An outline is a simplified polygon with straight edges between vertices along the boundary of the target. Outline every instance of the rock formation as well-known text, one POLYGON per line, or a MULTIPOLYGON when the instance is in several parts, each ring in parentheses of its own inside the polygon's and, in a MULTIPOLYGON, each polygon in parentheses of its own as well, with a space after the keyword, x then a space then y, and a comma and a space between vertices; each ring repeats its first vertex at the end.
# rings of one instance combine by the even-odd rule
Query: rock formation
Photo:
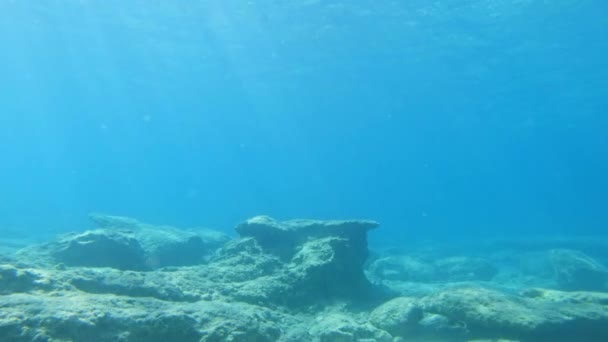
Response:
MULTIPOLYGON (((25 248, 17 253, 0 259, 0 341, 189 341, 196 342, 234 341, 325 342, 470 341, 575 341, 602 342, 608 340, 608 294, 599 292, 564 292, 553 289, 528 288, 517 293, 511 283, 498 283, 495 279, 508 280, 512 270, 505 271, 489 257, 424 253, 384 253, 368 261, 367 233, 378 226, 374 221, 322 221, 304 220, 278 221, 265 216, 255 217, 236 226, 239 237, 232 239, 219 232, 198 229, 188 230, 145 224, 130 218, 94 214, 97 229, 65 235, 54 241, 25 248), (367 279, 364 269, 373 281, 367 279)), ((556 275, 555 286, 572 289, 600 286, 604 269, 598 262, 581 253, 559 250, 549 252, 556 275)))

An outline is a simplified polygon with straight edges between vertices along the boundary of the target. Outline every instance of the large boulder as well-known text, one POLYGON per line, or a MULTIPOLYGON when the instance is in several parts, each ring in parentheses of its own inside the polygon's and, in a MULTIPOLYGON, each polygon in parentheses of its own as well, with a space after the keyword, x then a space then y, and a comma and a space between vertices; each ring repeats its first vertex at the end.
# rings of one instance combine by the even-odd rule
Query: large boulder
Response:
POLYGON ((406 297, 398 297, 383 304, 372 311, 369 318, 371 323, 395 336, 399 336, 403 337, 416 333, 419 321, 423 318, 423 311, 419 304, 417 299, 406 297))
POLYGON ((464 324, 473 338, 509 338, 527 341, 608 341, 608 294, 596 293, 574 293, 536 289, 525 292, 520 296, 487 289, 470 287, 439 292, 421 299, 421 305, 426 312, 445 316, 452 322, 464 324))
POLYGON ((445 316, 434 313, 424 312, 419 298, 405 297, 397 297, 379 306, 371 312, 369 319, 372 324, 388 332, 394 337, 409 338, 414 338, 421 340, 461 341, 468 333, 466 325, 461 322, 454 322, 445 316))
POLYGON ((360 256, 358 251, 351 246, 349 240, 337 237, 327 237, 308 241, 303 244, 297 253, 286 266, 284 277, 292 286, 291 296, 300 297, 305 302, 311 300, 326 300, 334 298, 354 298, 363 299, 372 294, 371 285, 365 276, 359 261, 360 256))
POLYGON ((489 290, 482 288, 459 288, 430 295, 422 301, 425 311, 445 316, 454 322, 464 322, 474 335, 478 335, 482 337, 506 337, 534 331, 542 322, 544 318, 539 308, 529 308, 522 298, 505 294, 501 292, 489 290), (505 334, 502 336, 495 336, 495 334, 505 334))
POLYGON ((161 226, 142 223, 132 218, 95 214, 90 214, 91 219, 102 229, 113 231, 128 231, 144 249, 146 268, 156 268, 168 266, 183 266, 200 264, 204 262, 220 247, 230 239, 227 235, 217 231, 201 228, 189 230, 178 229, 170 226, 161 226))
POLYGON ((63 237, 50 245, 54 247, 49 249, 52 256, 58 261, 69 266, 108 267, 126 270, 141 270, 146 269, 146 257, 145 252, 140 244, 130 232, 105 230, 100 229, 77 234, 71 234, 63 237))
MULTIPOLYGON (((244 264, 256 269, 260 264, 259 260, 265 258, 269 255, 274 257, 273 273, 263 278, 258 279, 239 289, 239 293, 248 295, 257 294, 260 300, 272 300, 279 303, 291 305, 299 305, 338 298, 363 299, 373 295, 372 287, 363 272, 363 265, 368 255, 367 242, 367 231, 376 228, 378 224, 372 221, 329 221, 295 220, 280 222, 266 216, 258 216, 238 225, 236 229, 242 237, 242 241, 255 241, 256 251, 253 255, 249 254, 249 262, 244 264)), ((235 257, 225 250, 221 253, 223 259, 235 257)), ((239 259, 243 261, 243 253, 238 253, 239 259)))
POLYGON ((555 274, 556 279, 560 287, 565 290, 594 291, 600 291, 608 289, 607 285, 608 277, 608 269, 593 258, 579 251, 564 249, 555 249, 550 251, 550 258, 555 274))
POLYGON ((47 265, 61 263, 67 266, 96 267, 108 267, 123 270, 149 270, 172 266, 185 266, 203 264, 224 244, 231 239, 227 235, 216 231, 206 229, 184 230, 168 226, 157 226, 143 223, 131 218, 95 214, 90 216, 100 228, 79 233, 66 234, 55 241, 26 248, 18 252, 16 257, 18 261, 30 264, 47 265))

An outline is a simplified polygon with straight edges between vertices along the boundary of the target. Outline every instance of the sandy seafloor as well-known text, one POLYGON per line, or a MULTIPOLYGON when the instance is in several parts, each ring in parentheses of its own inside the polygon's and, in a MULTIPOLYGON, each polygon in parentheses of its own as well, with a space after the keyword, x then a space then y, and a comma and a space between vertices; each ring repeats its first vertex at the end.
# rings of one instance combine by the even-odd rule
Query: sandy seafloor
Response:
POLYGON ((238 225, 234 236, 203 228, 182 229, 148 224, 130 218, 93 214, 93 228, 55 237, 39 237, 39 241, 27 241, 17 232, 7 232, 0 240, 0 341, 422 341, 608 341, 608 240, 600 238, 545 238, 480 240, 455 243, 426 242, 381 249, 369 249, 367 239, 369 231, 383 228, 372 220, 326 221, 301 220, 278 221, 266 216, 254 217, 238 225))

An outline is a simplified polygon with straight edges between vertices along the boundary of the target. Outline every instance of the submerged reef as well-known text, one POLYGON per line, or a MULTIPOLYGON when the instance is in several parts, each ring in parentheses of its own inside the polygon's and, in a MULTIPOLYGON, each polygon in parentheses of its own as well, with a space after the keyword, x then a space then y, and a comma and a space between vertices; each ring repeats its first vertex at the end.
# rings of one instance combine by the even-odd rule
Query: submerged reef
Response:
POLYGON ((368 231, 378 228, 378 222, 362 220, 334 221, 299 220, 278 221, 266 216, 254 217, 236 226, 237 238, 209 229, 182 229, 147 224, 128 218, 97 214, 90 216, 97 227, 91 230, 63 235, 52 241, 25 247, 0 259, 0 341, 293 341, 339 342, 456 341, 608 341, 608 294, 606 288, 605 256, 593 254, 596 249, 576 250, 548 243, 515 251, 512 243, 496 244, 488 248, 426 246, 370 251, 367 242, 368 231))

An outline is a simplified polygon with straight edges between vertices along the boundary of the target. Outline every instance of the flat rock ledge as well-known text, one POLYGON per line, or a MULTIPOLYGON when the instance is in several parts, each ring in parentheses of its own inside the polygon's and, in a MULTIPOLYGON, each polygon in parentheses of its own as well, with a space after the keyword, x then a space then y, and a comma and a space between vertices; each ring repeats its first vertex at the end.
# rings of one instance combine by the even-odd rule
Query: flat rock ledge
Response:
POLYGON ((316 239, 330 237, 337 237, 348 239, 353 249, 357 249, 364 261, 367 257, 367 232, 380 226, 377 222, 368 220, 333 220, 327 221, 296 219, 297 220, 279 221, 267 216, 256 216, 236 226, 236 231, 243 237, 254 237, 262 247, 270 250, 279 255, 287 258, 293 256, 296 247, 301 244, 310 239, 316 239))

